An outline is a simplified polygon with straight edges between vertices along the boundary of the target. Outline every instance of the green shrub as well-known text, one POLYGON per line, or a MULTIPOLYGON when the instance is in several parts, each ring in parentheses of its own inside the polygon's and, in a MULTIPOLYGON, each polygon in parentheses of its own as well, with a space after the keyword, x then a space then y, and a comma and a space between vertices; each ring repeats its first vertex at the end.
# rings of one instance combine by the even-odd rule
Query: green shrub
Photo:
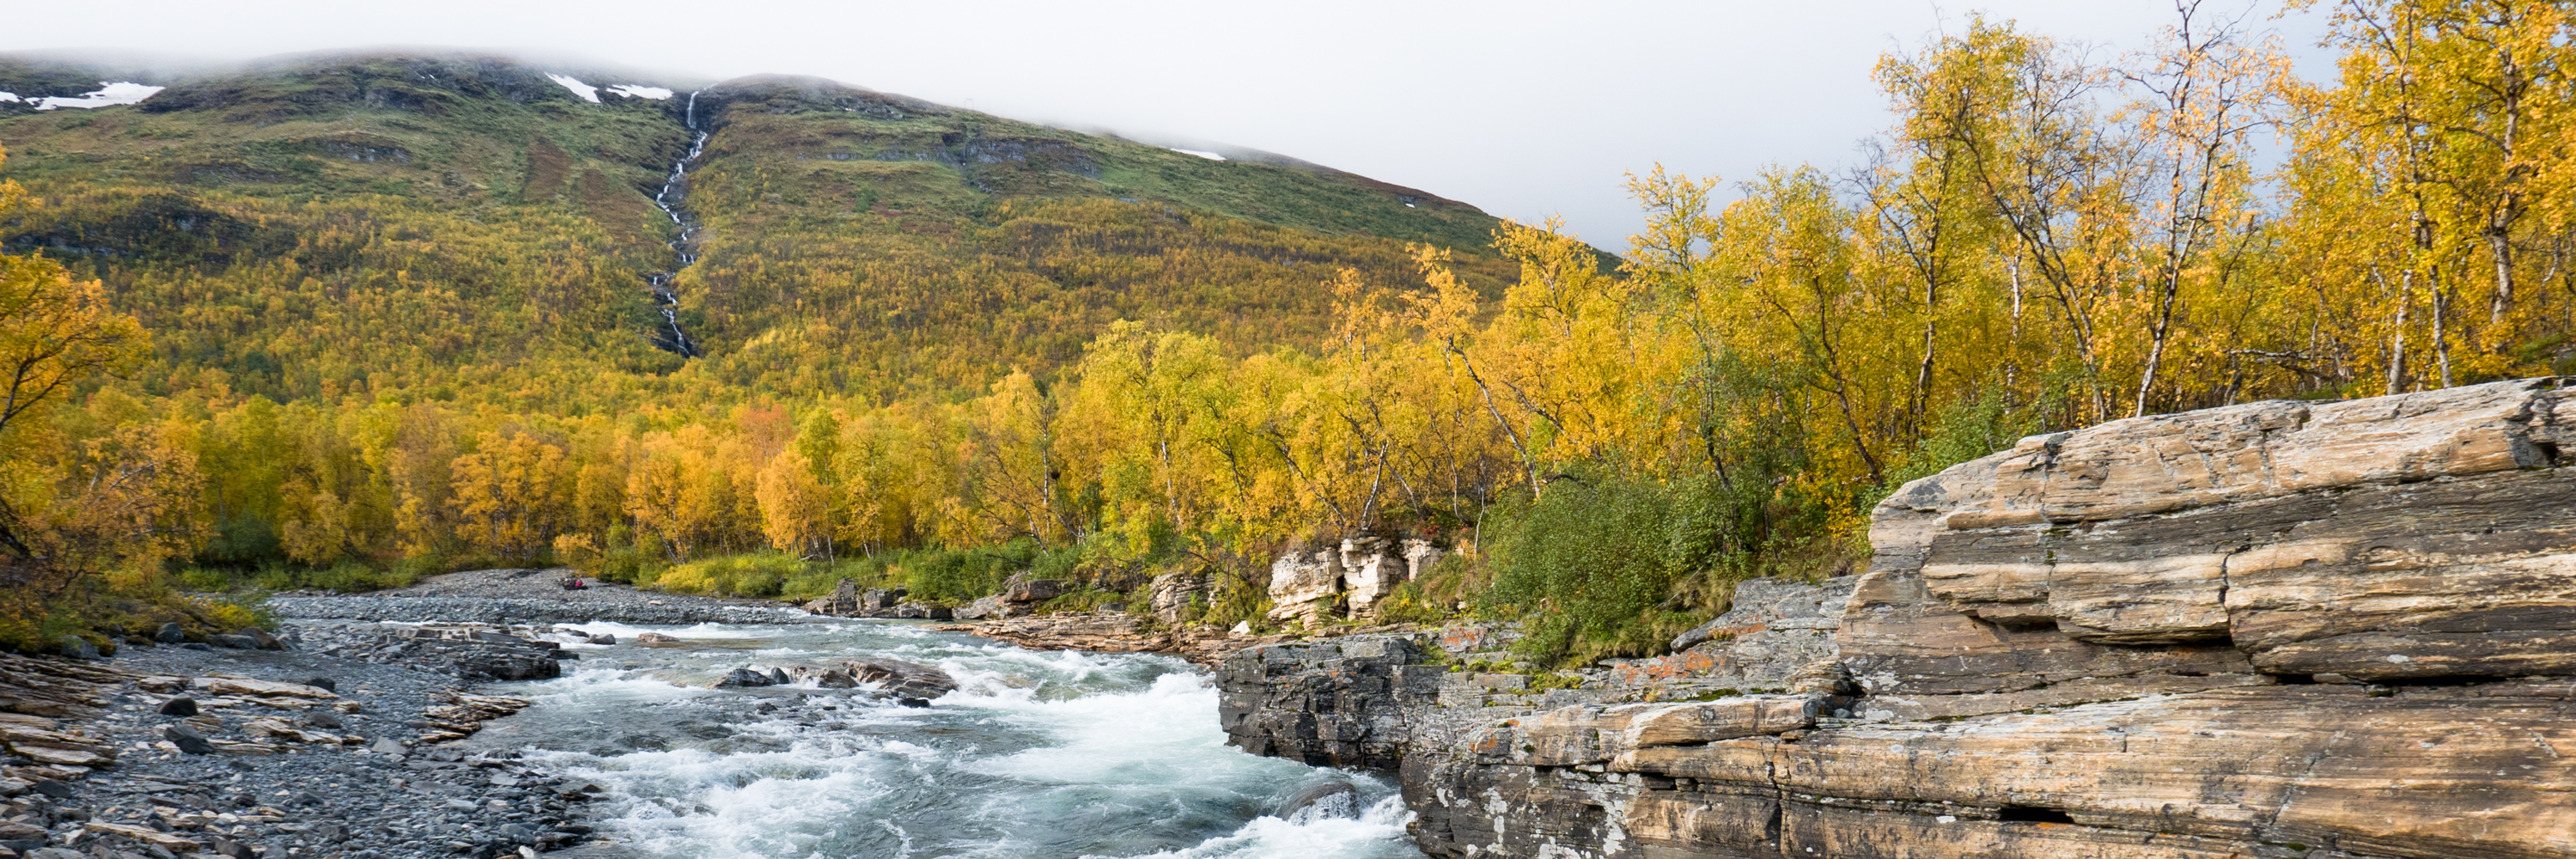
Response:
POLYGON ((744 597, 778 597, 789 578, 806 572, 804 561, 775 551, 706 559, 675 565, 661 572, 653 581, 654 587, 672 592, 744 597))
MULTIPOLYGON (((1723 610, 1733 583, 1751 575, 1777 521, 1772 485, 1745 492, 1708 477, 1675 483, 1577 475, 1554 482, 1540 498, 1499 504, 1484 524, 1492 539, 1493 585, 1480 598, 1486 613, 1523 619, 1529 633, 1513 648, 1543 666, 1612 656, 1660 653, 1671 637, 1701 618, 1723 610)), ((1791 510, 1812 510, 1813 505, 1792 505, 1791 510)))

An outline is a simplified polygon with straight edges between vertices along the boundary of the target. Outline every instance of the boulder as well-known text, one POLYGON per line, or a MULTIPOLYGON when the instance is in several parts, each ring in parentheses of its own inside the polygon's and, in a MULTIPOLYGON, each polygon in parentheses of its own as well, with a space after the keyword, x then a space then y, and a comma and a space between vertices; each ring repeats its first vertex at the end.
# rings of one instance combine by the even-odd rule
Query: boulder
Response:
POLYGON ((847 660, 838 664, 857 682, 863 684, 876 684, 885 691, 903 697, 923 699, 935 699, 958 688, 952 677, 936 667, 894 659, 847 660))
POLYGON ((154 636, 155 640, 164 644, 179 644, 186 642, 186 634, 183 628, 177 622, 163 624, 154 636))
POLYGON ((186 754, 199 755, 212 754, 216 750, 205 736, 184 725, 169 725, 164 728, 163 733, 164 739, 170 741, 186 754))
POLYGON ((1002 601, 1024 605, 1032 605, 1060 596, 1073 590, 1073 584, 1065 580, 1053 579, 1022 579, 1016 576, 1007 584, 1002 597, 1002 601))
POLYGON ((1360 813, 1358 791, 1350 782, 1334 779, 1303 788, 1281 804, 1273 815, 1294 824, 1306 824, 1325 819, 1357 818, 1360 813))
POLYGON ((1004 602, 1000 595, 991 595, 979 598, 965 606, 958 607, 952 610, 952 615, 955 619, 974 620, 1007 618, 1014 614, 1012 605, 1004 602))
POLYGON ((69 657, 83 659, 100 659, 101 654, 97 647, 79 635, 65 634, 60 640, 58 647, 60 654, 69 657))
POLYGON ((235 635, 250 640, 254 648, 265 650, 281 650, 286 649, 285 643, 267 631, 254 627, 247 627, 237 631, 235 635))
POLYGON ((679 643, 680 639, 666 634, 648 631, 637 634, 635 640, 640 644, 679 643))
POLYGON ((179 717, 191 717, 197 715, 199 711, 196 700, 186 696, 177 696, 163 703, 158 709, 158 714, 179 717))
POLYGON ((831 616, 852 616, 859 612, 861 607, 857 585, 853 580, 845 577, 840 579, 832 594, 809 602, 803 608, 810 613, 831 616))
POLYGON ((780 684, 780 681, 772 678, 771 674, 750 668, 737 668, 730 671, 715 684, 715 688, 765 687, 780 684))

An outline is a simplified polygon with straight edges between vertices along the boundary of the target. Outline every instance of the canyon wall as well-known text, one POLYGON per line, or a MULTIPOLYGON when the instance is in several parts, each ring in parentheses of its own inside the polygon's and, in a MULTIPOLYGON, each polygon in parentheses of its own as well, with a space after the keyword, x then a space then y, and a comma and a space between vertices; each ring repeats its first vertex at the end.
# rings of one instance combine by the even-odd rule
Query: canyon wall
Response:
POLYGON ((1675 654, 1553 675, 1506 667, 1505 631, 1478 627, 1253 648, 1232 655, 1221 670, 1224 728, 1243 749, 1312 762, 1399 770, 1420 846, 1442 857, 2100 857, 2107 859, 2576 856, 2576 379, 2535 379, 2336 403, 2270 402, 2122 421, 2038 437, 1905 486, 1875 509, 1867 573, 1820 583, 1747 581, 1730 613, 1678 640, 1675 654))

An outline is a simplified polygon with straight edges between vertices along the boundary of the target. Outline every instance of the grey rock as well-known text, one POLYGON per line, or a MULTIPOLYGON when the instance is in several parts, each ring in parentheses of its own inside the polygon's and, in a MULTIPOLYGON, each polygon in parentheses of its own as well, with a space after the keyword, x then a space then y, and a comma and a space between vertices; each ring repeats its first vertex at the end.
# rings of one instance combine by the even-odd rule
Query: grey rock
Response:
POLYGON ((391 738, 380 738, 370 746, 370 750, 376 754, 393 755, 400 755, 406 753, 407 748, 398 741, 391 738))
POLYGON ((217 647, 248 650, 258 648, 257 641, 246 636, 230 634, 216 634, 208 636, 209 642, 217 647))
POLYGON ((92 644, 78 635, 66 634, 60 639, 59 646, 62 655, 82 659, 101 659, 100 651, 92 644))
POLYGON ((1359 814, 1357 790, 1351 783, 1337 779, 1316 784, 1301 790, 1282 803, 1274 815, 1292 823, 1308 823, 1320 819, 1356 818, 1359 814))
POLYGON ((184 725, 169 725, 164 728, 163 737, 175 745, 184 753, 194 755, 214 754, 215 749, 205 736, 184 725))
POLYGON ((29 787, 34 792, 55 799, 71 799, 75 794, 75 790, 68 784, 59 780, 44 779, 35 781, 29 787))
POLYGON ((732 670, 715 684, 716 688, 762 687, 779 684, 768 674, 748 668, 738 668, 732 670))
POLYGON ((186 635, 184 629, 177 623, 173 622, 162 625, 154 636, 155 640, 164 644, 178 644, 186 641, 186 635))
POLYGON ((178 696, 164 703, 157 711, 162 715, 181 717, 190 717, 198 715, 199 709, 195 700, 186 696, 178 696))
POLYGON ((925 699, 934 699, 957 689, 955 679, 936 667, 894 659, 847 660, 841 664, 858 683, 875 683, 888 692, 903 697, 925 699))
POLYGON ((315 676, 301 682, 306 685, 334 692, 339 690, 335 679, 329 677, 315 676))
POLYGON ((304 719, 307 725, 318 728, 335 729, 343 727, 343 721, 335 711, 321 708, 313 708, 305 712, 304 719))
POLYGON ((250 640, 256 649, 269 650, 280 650, 285 649, 285 643, 266 631, 253 627, 247 627, 236 632, 236 635, 250 640))

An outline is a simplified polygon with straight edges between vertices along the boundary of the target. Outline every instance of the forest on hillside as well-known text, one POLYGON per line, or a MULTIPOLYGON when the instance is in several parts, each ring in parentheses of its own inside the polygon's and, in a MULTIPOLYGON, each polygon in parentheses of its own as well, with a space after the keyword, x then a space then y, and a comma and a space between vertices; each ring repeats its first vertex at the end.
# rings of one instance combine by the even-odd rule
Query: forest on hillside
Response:
MULTIPOLYGON (((1123 601, 1159 571, 1207 572, 1217 583, 1203 621, 1262 625, 1268 563, 1284 546, 1360 533, 1427 534, 1458 550, 1386 608, 1396 620, 1460 614, 1528 619, 1530 655, 1550 661, 1657 652, 1672 633, 1724 609, 1730 583, 1751 575, 1825 575, 1864 559, 1869 508, 1900 484, 2039 432, 2258 399, 2366 396, 2576 370, 2575 3, 2520 0, 2347 0, 2331 7, 2336 65, 2324 80, 2303 79, 2253 21, 2185 12, 2144 51, 2114 57, 1985 18, 1874 68, 1893 120, 1858 166, 1780 165, 1731 184, 1650 168, 1629 186, 1650 218, 1614 272, 1554 223, 1503 224, 1477 253, 1417 244, 1409 257, 1305 272, 1298 292, 1265 248, 1319 240, 1226 226, 1204 253, 1164 242, 1189 215, 1106 203, 1014 202, 1087 229, 1029 230, 1012 253, 1094 268, 1099 281, 1275 296, 1291 321, 1121 310, 1054 365, 945 354, 924 339, 881 366, 855 367, 832 329, 779 325, 714 372, 619 339, 615 322, 544 310, 475 320, 629 356, 635 376, 566 371, 537 356, 457 355, 442 282, 502 283, 517 275, 413 271, 405 256, 559 271, 541 284, 583 290, 587 272, 652 264, 585 250, 584 226, 459 256, 435 232, 372 221, 292 238, 371 261, 375 300, 418 303, 399 314, 347 308, 353 294, 273 263, 258 291, 181 272, 93 274, 159 290, 140 308, 40 252, 0 257, 0 491, 0 574, 14 577, 0 637, 23 646, 156 612, 210 612, 181 591, 376 587, 451 568, 561 564, 668 590, 799 597, 849 576, 942 601, 971 600, 1023 569, 1088 583, 1066 604, 1123 601), (230 323, 208 317, 260 313, 312 320, 257 386, 187 358, 230 323), (339 326, 335 319, 419 314, 421 325, 393 331, 339 326), (1488 269, 1508 285, 1480 290, 1464 272, 1488 269)), ((935 300, 945 279, 987 275, 870 256, 872 295, 786 289, 864 256, 748 244, 696 278, 759 283, 701 311, 796 315, 796 302, 935 300)), ((1049 321, 1094 311, 989 307, 1014 338, 1061 336, 1049 321)), ((0 184, 0 221, 44 217, 38 201, 0 184)))

